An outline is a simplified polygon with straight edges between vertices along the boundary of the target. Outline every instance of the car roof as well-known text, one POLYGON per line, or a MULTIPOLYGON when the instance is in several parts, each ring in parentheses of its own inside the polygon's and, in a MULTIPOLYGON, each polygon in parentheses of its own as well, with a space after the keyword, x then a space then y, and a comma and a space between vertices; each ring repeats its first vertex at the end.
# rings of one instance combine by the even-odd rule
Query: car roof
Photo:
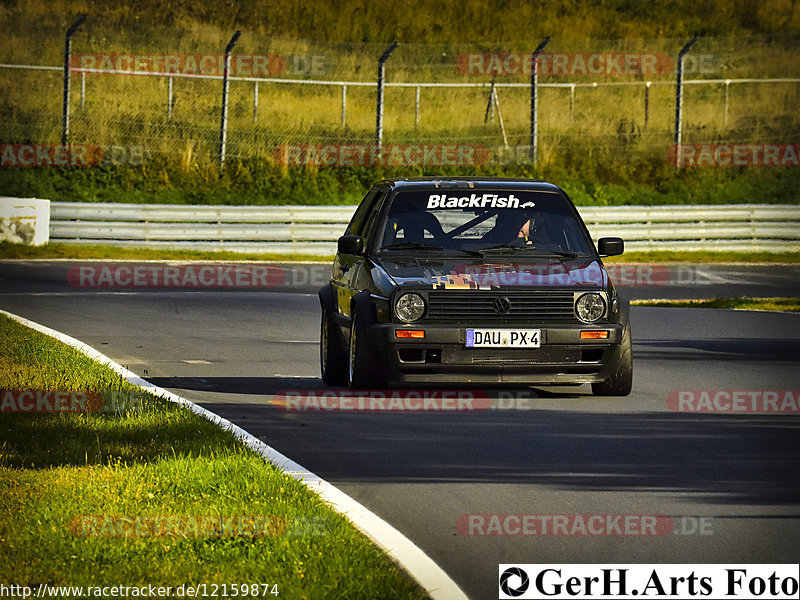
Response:
POLYGON ((402 178, 383 180, 377 185, 384 185, 394 190, 435 190, 458 189, 464 190, 475 189, 499 189, 556 192, 564 193, 557 185, 540 180, 517 178, 469 177, 449 177, 434 176, 430 177, 402 178))

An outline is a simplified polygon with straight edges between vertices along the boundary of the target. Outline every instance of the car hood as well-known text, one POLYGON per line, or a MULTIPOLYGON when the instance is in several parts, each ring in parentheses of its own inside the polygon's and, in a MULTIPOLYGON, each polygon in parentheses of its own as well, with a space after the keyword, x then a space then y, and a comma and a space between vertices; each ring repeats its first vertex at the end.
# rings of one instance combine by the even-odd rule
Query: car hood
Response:
POLYGON ((526 287, 574 287, 578 289, 604 287, 608 286, 608 274, 600 261, 592 258, 564 259, 549 257, 517 257, 487 261, 483 259, 473 260, 460 257, 382 257, 376 261, 398 285, 437 289, 496 289, 526 287))

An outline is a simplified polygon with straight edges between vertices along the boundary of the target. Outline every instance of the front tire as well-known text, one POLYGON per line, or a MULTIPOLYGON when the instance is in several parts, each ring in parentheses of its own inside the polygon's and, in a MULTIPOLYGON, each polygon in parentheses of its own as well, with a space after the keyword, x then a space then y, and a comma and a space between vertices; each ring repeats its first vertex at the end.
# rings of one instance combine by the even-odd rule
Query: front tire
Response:
POLYGON ((354 310, 351 315, 351 322, 350 341, 348 353, 348 387, 352 389, 362 389, 372 387, 381 387, 383 383, 374 362, 374 357, 372 353, 365 325, 361 316, 354 310))
POLYGON ((345 385, 347 381, 348 356, 342 345, 338 329, 328 313, 327 308, 322 308, 320 339, 320 363, 322 380, 325 384, 333 386, 345 385))
POLYGON ((603 396, 628 396, 632 390, 633 374, 632 348, 630 328, 630 323, 625 329, 618 359, 614 373, 603 381, 591 384, 594 395, 603 396))

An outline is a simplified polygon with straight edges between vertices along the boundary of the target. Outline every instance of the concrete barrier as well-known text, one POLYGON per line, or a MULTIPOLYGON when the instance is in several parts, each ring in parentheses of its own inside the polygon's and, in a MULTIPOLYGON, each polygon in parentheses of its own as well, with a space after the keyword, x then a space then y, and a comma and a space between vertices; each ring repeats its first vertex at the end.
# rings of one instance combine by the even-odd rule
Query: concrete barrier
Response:
POLYGON ((0 241, 5 241, 20 244, 37 246, 48 243, 50 226, 50 201, 44 199, 0 197, 0 241))

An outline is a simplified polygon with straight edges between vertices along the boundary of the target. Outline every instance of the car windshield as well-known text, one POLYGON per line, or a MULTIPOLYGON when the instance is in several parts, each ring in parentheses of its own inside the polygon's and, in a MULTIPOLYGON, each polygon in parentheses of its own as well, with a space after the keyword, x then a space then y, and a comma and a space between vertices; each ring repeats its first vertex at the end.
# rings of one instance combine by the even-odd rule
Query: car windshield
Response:
POLYGON ((394 198, 379 240, 379 251, 407 250, 455 251, 483 255, 523 252, 564 257, 586 256, 591 254, 591 243, 567 199, 557 192, 448 190, 419 192, 400 192, 394 198))

